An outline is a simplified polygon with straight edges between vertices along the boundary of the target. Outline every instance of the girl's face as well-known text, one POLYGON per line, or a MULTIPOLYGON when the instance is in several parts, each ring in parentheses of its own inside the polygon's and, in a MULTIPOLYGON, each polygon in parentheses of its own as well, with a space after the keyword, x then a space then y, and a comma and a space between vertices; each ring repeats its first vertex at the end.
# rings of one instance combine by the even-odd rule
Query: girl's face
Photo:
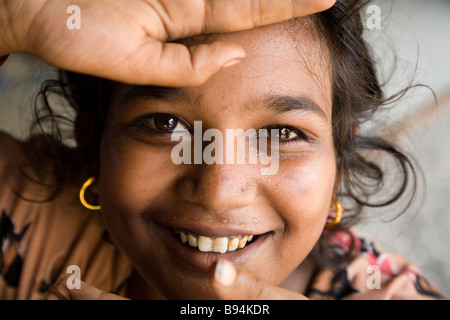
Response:
MULTIPOLYGON (((100 197, 104 222, 112 237, 148 283, 154 297, 199 299, 213 297, 208 278, 208 271, 215 260, 222 257, 244 267, 272 283, 280 283, 299 266, 317 242, 323 230, 331 204, 336 175, 336 159, 333 145, 331 119, 332 113, 329 55, 306 28, 297 28, 290 22, 244 32, 213 36, 215 40, 227 40, 239 43, 246 49, 247 57, 239 64, 223 69, 201 86, 190 88, 156 88, 121 85, 108 114, 101 147, 101 170, 99 180, 100 197), (223 148, 215 149, 216 155, 226 149, 226 130, 274 128, 279 129, 278 168, 273 174, 262 175, 260 171, 268 166, 260 161, 254 164, 225 161, 221 164, 175 164, 172 151, 179 141, 171 141, 171 132, 183 129, 194 131, 194 121, 201 121, 202 130, 216 129, 223 133, 223 148), (253 236, 252 240, 239 249, 244 243, 244 236, 253 236), (182 243, 183 233, 189 242, 182 243), (200 251, 213 249, 228 252, 200 251), (192 247, 189 243, 198 242, 197 247, 192 247)), ((203 151, 213 142, 203 141, 203 151)))

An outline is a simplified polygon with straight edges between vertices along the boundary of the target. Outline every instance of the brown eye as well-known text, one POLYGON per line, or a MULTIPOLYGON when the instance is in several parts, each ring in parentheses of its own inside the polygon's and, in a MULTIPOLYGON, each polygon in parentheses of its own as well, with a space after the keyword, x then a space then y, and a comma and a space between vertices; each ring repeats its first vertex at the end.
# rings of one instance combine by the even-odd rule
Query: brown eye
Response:
POLYGON ((162 131, 172 132, 177 126, 178 125, 178 121, 174 116, 160 114, 153 117, 153 122, 155 129, 162 131))
POLYGON ((185 122, 176 116, 171 114, 158 113, 154 114, 146 115, 138 119, 136 122, 137 127, 144 129, 156 134, 169 134, 178 131, 182 131, 189 130, 189 125, 185 122))
POLYGON ((277 136, 276 134, 275 138, 278 138, 279 141, 285 141, 293 139, 294 139, 299 136, 298 135, 296 131, 291 129, 287 127, 281 127, 276 129, 278 129, 277 136))
POLYGON ((310 142, 309 138, 306 135, 303 131, 297 128, 289 126, 283 126, 273 125, 275 126, 266 127, 268 136, 266 136, 277 139, 281 142, 280 143, 286 142, 297 141, 295 140, 310 142), (271 129, 276 129, 276 136, 271 136, 274 134, 271 129))
POLYGON ((288 140, 295 137, 296 135, 297 134, 293 131, 285 127, 284 127, 280 129, 279 134, 279 140, 284 141, 284 140, 288 140))

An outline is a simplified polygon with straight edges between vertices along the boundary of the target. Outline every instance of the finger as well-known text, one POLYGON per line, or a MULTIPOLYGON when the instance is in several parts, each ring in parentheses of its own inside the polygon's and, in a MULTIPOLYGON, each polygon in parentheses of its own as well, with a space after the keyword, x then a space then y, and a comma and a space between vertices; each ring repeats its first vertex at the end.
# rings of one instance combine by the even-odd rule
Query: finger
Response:
POLYGON ((219 298, 227 300, 302 300, 307 298, 299 293, 282 288, 269 283, 259 278, 252 273, 242 268, 235 266, 230 262, 223 259, 219 259, 213 268, 210 274, 210 279, 212 286, 219 298))
POLYGON ((123 70, 118 70, 119 74, 109 76, 128 83, 143 84, 154 83, 163 86, 194 86, 200 84, 224 67, 237 63, 245 57, 245 52, 243 48, 235 43, 219 41, 208 44, 201 44, 196 46, 190 47, 177 43, 165 43, 153 42, 149 43, 148 47, 140 50, 139 55, 134 57, 133 61, 124 61, 123 70), (130 78, 119 78, 125 75, 130 78))
POLYGON ((251 28, 279 22, 297 17, 309 15, 315 13, 329 9, 335 4, 336 0, 249 0, 245 1, 241 0, 210 0, 205 2, 205 9, 204 30, 206 33, 225 32, 230 32, 249 29, 251 28))
POLYGON ((49 287, 47 291, 44 295, 47 300, 127 300, 127 299, 117 295, 104 292, 96 288, 91 286, 80 280, 80 289, 74 288, 70 290, 67 285, 68 276, 57 281, 56 283, 49 287))

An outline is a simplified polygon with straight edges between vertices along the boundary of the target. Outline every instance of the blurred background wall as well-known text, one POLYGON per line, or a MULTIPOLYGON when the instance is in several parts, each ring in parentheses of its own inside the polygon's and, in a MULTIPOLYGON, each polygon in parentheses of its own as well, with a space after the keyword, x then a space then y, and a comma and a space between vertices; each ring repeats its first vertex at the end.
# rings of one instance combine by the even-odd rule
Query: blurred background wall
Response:
POLYGON ((358 229, 378 240, 384 249, 403 254, 421 268, 426 276, 442 290, 446 295, 450 296, 450 145, 450 0, 399 0, 395 1, 375 0, 370 3, 381 8, 381 29, 366 29, 366 38, 374 48, 380 69, 381 78, 386 79, 391 75, 392 61, 396 60, 395 71, 386 86, 387 93, 394 93, 408 85, 412 81, 429 86, 435 92, 437 103, 429 88, 421 87, 412 90, 390 111, 383 112, 380 120, 388 123, 393 126, 384 133, 388 138, 397 140, 405 152, 413 156, 421 168, 424 181, 420 181, 418 201, 409 211, 393 221, 389 221, 392 216, 381 217, 381 219, 366 219, 358 229))
MULTIPOLYGON (((390 131, 380 125, 379 130, 390 137, 398 140, 405 151, 414 156, 421 167, 426 183, 420 185, 420 206, 414 206, 405 214, 390 222, 391 216, 377 212, 364 220, 358 228, 360 232, 377 240, 385 250, 400 253, 408 258, 422 269, 426 277, 439 287, 449 298, 450 295, 450 111, 450 0, 398 0, 394 1, 382 0, 374 0, 370 5, 376 5, 380 10, 380 29, 373 29, 373 16, 369 13, 362 16, 366 21, 366 39, 374 49, 382 80, 387 80, 392 71, 393 61, 396 60, 395 71, 386 85, 386 91, 391 94, 408 85, 414 77, 414 82, 429 85, 437 96, 437 105, 431 91, 426 88, 418 88, 410 91, 392 111, 383 112, 379 117, 380 123, 391 125, 390 131)), ((25 54, 13 54, 0 69, 0 129, 20 138, 26 137, 33 111, 34 97, 42 81, 55 76, 54 69, 33 56, 25 54)))

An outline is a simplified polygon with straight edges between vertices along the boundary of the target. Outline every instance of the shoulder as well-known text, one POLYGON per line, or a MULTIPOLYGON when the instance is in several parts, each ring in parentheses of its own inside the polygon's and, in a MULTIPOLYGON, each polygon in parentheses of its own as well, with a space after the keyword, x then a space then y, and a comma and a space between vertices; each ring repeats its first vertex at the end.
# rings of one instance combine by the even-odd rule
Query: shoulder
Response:
POLYGON ((22 142, 0 132, 0 299, 40 299, 48 286, 61 277, 71 275, 67 273, 71 266, 77 266, 81 280, 105 291, 119 292, 131 271, 130 263, 109 238, 101 220, 101 216, 85 209, 78 200, 79 189, 75 187, 68 187, 52 198, 48 198, 48 179, 42 182, 43 172, 49 172, 44 169, 38 177, 27 153, 27 142, 22 142))
POLYGON ((346 251, 351 247, 352 257, 347 264, 338 268, 322 268, 318 270, 312 281, 308 295, 313 299, 350 299, 373 300, 412 300, 435 299, 445 299, 444 295, 432 284, 426 279, 417 266, 401 255, 385 252, 373 240, 358 236, 352 229, 346 231, 336 232, 331 238, 339 249, 346 251))

